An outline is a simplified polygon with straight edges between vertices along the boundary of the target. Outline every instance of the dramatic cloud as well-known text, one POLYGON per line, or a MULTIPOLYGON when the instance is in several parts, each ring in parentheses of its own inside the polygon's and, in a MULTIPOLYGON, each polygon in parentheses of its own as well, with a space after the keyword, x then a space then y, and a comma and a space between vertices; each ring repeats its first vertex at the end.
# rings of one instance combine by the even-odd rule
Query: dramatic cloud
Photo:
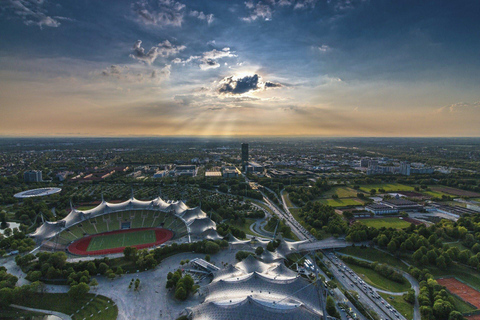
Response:
POLYGON ((142 42, 141 40, 137 40, 133 47, 133 52, 130 56, 135 59, 146 63, 150 65, 159 57, 166 57, 178 54, 178 53, 186 48, 186 47, 182 45, 180 46, 176 46, 172 44, 167 40, 158 44, 158 45, 153 47, 147 52, 145 52, 145 49, 141 46, 142 42))
POLYGON ((43 6, 44 2, 43 0, 6 0, 5 4, 2 5, 7 12, 11 12, 22 19, 26 25, 36 25, 42 28, 43 26, 52 27, 56 27, 60 26, 59 20, 67 20, 66 18, 60 17, 52 17, 47 15, 46 11, 43 6))
MULTIPOLYGON (((133 11, 141 22, 147 25, 154 25, 163 27, 166 26, 174 26, 179 27, 181 26, 188 11, 185 4, 172 0, 142 0, 133 4, 132 7, 133 11)), ((214 19, 214 14, 205 14, 204 12, 192 10, 188 14, 201 20, 205 20, 209 25, 214 19)))
POLYGON ((257 74, 249 76, 245 76, 240 78, 234 76, 226 77, 220 81, 217 91, 218 93, 223 94, 239 95, 251 92, 266 90, 270 88, 275 88, 282 87, 281 83, 276 83, 268 81, 263 82, 261 77, 257 74))

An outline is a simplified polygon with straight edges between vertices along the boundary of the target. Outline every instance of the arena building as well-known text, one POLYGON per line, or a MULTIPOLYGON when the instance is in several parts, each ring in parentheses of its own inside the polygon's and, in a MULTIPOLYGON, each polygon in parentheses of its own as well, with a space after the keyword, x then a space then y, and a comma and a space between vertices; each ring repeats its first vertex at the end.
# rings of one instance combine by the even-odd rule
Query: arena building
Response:
POLYGON ((311 283, 288 268, 281 262, 267 263, 257 260, 252 254, 242 261, 236 264, 214 272, 214 278, 210 284, 200 289, 200 295, 205 299, 200 305, 186 310, 186 316, 192 320, 207 320, 224 319, 235 320, 250 319, 275 320, 290 319, 317 320, 323 318, 325 301, 323 284, 311 283))
POLYGON ((122 252, 125 246, 133 246, 140 249, 160 245, 169 240, 175 240, 179 242, 187 242, 206 239, 216 240, 221 238, 216 231, 216 225, 200 207, 190 208, 182 201, 165 201, 159 197, 150 201, 142 201, 133 198, 121 203, 110 203, 103 200, 97 207, 89 210, 79 210, 72 208, 70 213, 65 218, 53 222, 45 221, 36 231, 29 235, 44 249, 57 250, 66 250, 74 254, 87 255, 107 254, 122 252))

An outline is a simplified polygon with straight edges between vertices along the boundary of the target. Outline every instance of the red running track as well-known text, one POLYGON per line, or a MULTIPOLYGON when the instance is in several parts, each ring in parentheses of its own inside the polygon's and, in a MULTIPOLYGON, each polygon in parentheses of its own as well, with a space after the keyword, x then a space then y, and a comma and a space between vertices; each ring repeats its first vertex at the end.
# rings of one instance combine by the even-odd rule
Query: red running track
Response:
POLYGON ((96 237, 105 235, 127 233, 139 231, 151 230, 155 230, 156 240, 154 243, 150 243, 131 246, 139 249, 143 249, 145 248, 157 246, 169 240, 173 237, 173 232, 169 230, 161 228, 138 228, 134 229, 127 229, 101 233, 87 236, 78 240, 74 242, 68 246, 68 251, 73 254, 80 255, 100 255, 118 253, 122 253, 125 247, 120 247, 108 249, 99 250, 91 251, 87 251, 89 245, 91 240, 96 237))

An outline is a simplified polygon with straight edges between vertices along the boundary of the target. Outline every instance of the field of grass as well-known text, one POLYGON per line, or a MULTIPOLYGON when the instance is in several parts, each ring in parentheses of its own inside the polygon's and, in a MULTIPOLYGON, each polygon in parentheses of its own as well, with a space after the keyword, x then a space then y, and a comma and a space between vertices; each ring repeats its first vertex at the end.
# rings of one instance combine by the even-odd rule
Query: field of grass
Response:
POLYGON ((79 206, 77 207, 74 208, 81 211, 84 211, 89 210, 94 208, 96 206, 79 206))
POLYGON ((372 286, 386 291, 397 292, 402 292, 407 291, 410 287, 409 281, 403 284, 401 284, 393 281, 384 277, 372 269, 366 268, 351 264, 347 264, 351 269, 361 277, 364 281, 372 286))
POLYGON ((408 270, 408 266, 400 260, 389 254, 370 247, 365 248, 361 248, 358 246, 354 247, 350 246, 340 250, 341 253, 347 254, 356 257, 371 261, 390 265, 390 266, 406 271, 408 270))
POLYGON ((454 295, 451 294, 452 299, 453 298, 455 309, 462 313, 468 313, 473 311, 477 309, 476 308, 467 303, 458 297, 454 295))
POLYGON ((332 206, 333 207, 355 206, 359 206, 363 205, 363 203, 356 199, 352 199, 349 198, 345 199, 322 199, 318 200, 320 203, 332 206))
POLYGON ((405 301, 402 296, 394 296, 387 294, 383 293, 379 293, 380 297, 381 296, 388 302, 400 313, 405 316, 407 320, 413 319, 413 305, 405 301))
POLYGON ((35 312, 19 309, 12 307, 7 307, 0 310, 0 319, 4 320, 9 319, 43 319, 44 314, 42 313, 35 312), (39 318, 34 318, 34 317, 38 317, 39 318))
POLYGON ((385 218, 375 218, 359 219, 358 221, 367 226, 376 228, 380 228, 384 227, 389 228, 397 228, 395 229, 405 228, 410 226, 410 223, 400 219, 397 217, 389 217, 385 218))
POLYGON ((156 242, 156 236, 154 230, 141 230, 139 231, 116 234, 111 234, 103 235, 92 238, 86 251, 92 251, 108 249, 137 245, 152 243, 156 242))
POLYGON ((288 192, 284 192, 283 195, 283 196, 285 200, 285 202, 287 206, 287 207, 291 208, 289 207, 294 207, 294 206, 289 197, 289 196, 288 192))
POLYGON ((72 299, 68 294, 64 293, 53 294, 51 293, 39 293, 37 298, 31 299, 21 305, 28 307, 61 312, 69 315, 73 315, 73 320, 83 319, 86 318, 94 320, 116 320, 118 313, 118 308, 111 300, 103 296, 96 296, 93 294, 88 294, 78 299, 72 299))
POLYGON ((340 198, 349 198, 356 197, 358 192, 355 189, 343 186, 341 187, 334 187, 331 189, 325 192, 323 195, 324 198, 331 198, 334 194, 338 196, 340 198))
POLYGON ((438 191, 429 190, 427 191, 421 191, 421 193, 428 195, 433 197, 440 198, 444 195, 446 196, 450 196, 452 195, 448 194, 438 191))
POLYGON ((243 225, 232 223, 229 221, 226 222, 227 224, 239 229, 243 231, 247 234, 255 236, 259 236, 257 234, 253 233, 250 229, 250 225, 254 223, 257 220, 255 219, 247 218, 246 217, 245 222, 243 225))
POLYGON ((361 190, 366 192, 369 193, 371 189, 375 189, 378 193, 378 189, 383 189, 387 192, 406 191, 414 191, 414 187, 413 186, 405 185, 397 183, 387 183, 385 184, 378 184, 362 185, 360 188, 361 190))

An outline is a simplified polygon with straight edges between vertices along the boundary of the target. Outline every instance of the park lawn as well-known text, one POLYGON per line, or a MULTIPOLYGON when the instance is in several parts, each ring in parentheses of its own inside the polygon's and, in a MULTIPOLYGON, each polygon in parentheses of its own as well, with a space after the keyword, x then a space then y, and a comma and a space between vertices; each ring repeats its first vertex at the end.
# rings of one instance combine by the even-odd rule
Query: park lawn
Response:
POLYGON ((351 264, 345 263, 356 273, 367 283, 372 286, 382 290, 393 292, 404 292, 410 289, 410 285, 408 281, 403 284, 398 283, 391 280, 381 275, 372 269, 366 268, 351 264))
POLYGON ((156 242, 156 237, 155 230, 142 230, 138 231, 125 233, 113 234, 109 234, 97 236, 92 238, 86 251, 92 251, 108 249, 131 246, 136 245, 147 244, 156 242))
POLYGON ((355 206, 359 206, 363 205, 363 203, 356 199, 320 199, 319 202, 323 204, 333 206, 331 207, 336 207, 355 206))
POLYGON ((43 313, 28 311, 9 306, 0 310, 0 319, 35 319, 32 317, 38 317, 38 319, 44 319, 41 317, 46 315, 43 313))
POLYGON ((375 189, 378 194, 378 189, 383 189, 387 192, 409 191, 415 191, 413 186, 406 185, 397 183, 388 183, 384 184, 376 184, 362 185, 360 188, 361 190, 366 192, 369 193, 371 189, 375 189))
POLYGON ((334 187, 324 193, 322 197, 325 198, 331 198, 334 194, 338 196, 340 198, 353 198, 357 197, 357 190, 354 189, 349 187, 342 186, 340 187, 334 187))
POLYGON ((388 294, 380 292, 379 293, 380 297, 381 296, 389 303, 401 314, 408 320, 414 319, 413 318, 413 313, 414 309, 413 305, 409 303, 403 299, 403 296, 395 296, 388 294))
POLYGON ((340 250, 340 252, 346 254, 373 262, 377 262, 390 265, 391 266, 400 269, 404 271, 408 271, 408 267, 405 263, 393 256, 389 254, 371 247, 362 248, 358 246, 354 247, 350 246, 340 250))
POLYGON ((455 309, 462 313, 468 313, 478 309, 474 307, 468 303, 464 301, 455 295, 451 294, 450 295, 453 299, 455 309))
POLYGON ((283 192, 283 196, 285 200, 286 205, 290 208, 290 207, 294 207, 294 206, 289 197, 289 193, 285 191, 283 192))
POLYGON ((256 222, 257 219, 247 218, 246 217, 245 222, 243 225, 238 224, 228 221, 226 221, 226 225, 227 224, 243 231, 247 234, 255 236, 259 236, 257 234, 253 233, 250 229, 250 225, 251 225, 256 222))
POLYGON ((74 209, 76 209, 82 211, 90 210, 91 209, 95 208, 95 206, 79 206, 74 209))
POLYGON ((365 225, 369 227, 380 228, 384 227, 389 228, 394 228, 398 229, 410 227, 410 223, 401 219, 397 217, 388 217, 386 218, 374 218, 360 219, 356 221, 358 221, 365 225))
MULTIPOLYGON (((431 189, 434 187, 429 187, 430 190, 426 190, 420 189, 420 193, 421 193, 432 196, 433 197, 441 198, 444 195, 450 197, 452 197, 452 194, 449 194, 445 192, 439 191, 441 190, 437 190, 431 189)), ((436 187, 440 187, 442 186, 438 186, 436 187)))
POLYGON ((118 313, 118 308, 109 298, 99 295, 95 297, 95 295, 90 293, 80 298, 73 299, 66 293, 37 293, 38 297, 25 302, 21 304, 23 306, 55 311, 64 313, 68 315, 73 315, 72 319, 75 320, 87 318, 94 320, 116 320, 118 313))

